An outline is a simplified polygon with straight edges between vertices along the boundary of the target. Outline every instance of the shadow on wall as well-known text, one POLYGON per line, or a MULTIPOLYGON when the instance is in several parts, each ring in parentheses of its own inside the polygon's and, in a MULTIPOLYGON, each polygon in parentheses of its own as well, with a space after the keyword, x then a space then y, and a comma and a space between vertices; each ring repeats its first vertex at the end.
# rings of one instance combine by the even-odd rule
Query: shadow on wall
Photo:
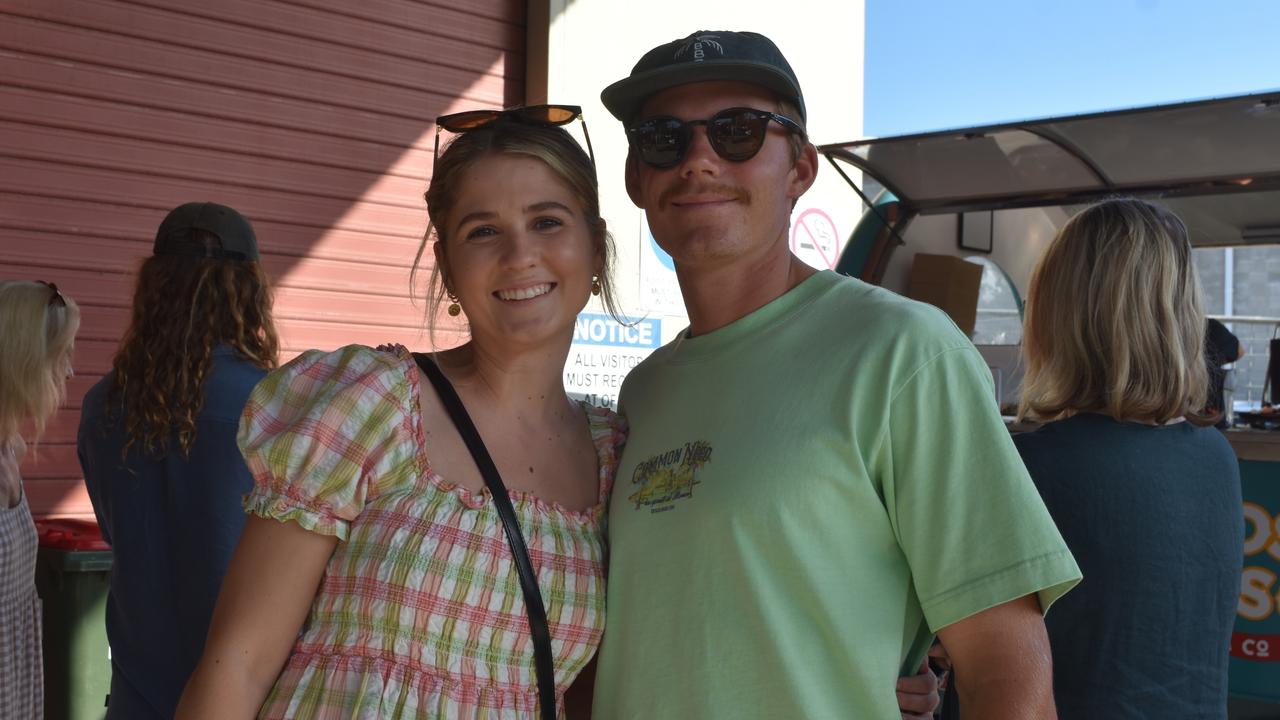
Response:
MULTIPOLYGON (((149 252, 154 230, 169 209, 184 201, 211 200, 234 206, 254 222, 265 263, 277 286, 276 313, 286 360, 305 348, 394 341, 423 346, 423 307, 409 302, 408 270, 427 223, 422 198, 430 172, 435 116, 459 109, 519 103, 525 96, 525 4, 514 0, 483 0, 446 6, 399 0, 370 3, 304 0, 291 4, 221 0, 65 2, 8 4, 0 16, 0 276, 52 280, 80 303, 84 312, 68 403, 23 471, 36 513, 89 514, 74 447, 80 397, 106 372, 127 321, 136 266, 149 252)), ((441 333, 436 340, 449 345, 457 334, 441 333)))

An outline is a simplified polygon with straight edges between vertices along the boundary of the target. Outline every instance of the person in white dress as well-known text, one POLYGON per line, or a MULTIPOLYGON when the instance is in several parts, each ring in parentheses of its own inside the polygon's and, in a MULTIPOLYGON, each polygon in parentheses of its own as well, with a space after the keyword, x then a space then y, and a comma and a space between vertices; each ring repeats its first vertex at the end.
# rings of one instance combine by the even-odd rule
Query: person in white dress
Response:
POLYGON ((71 356, 80 318, 78 306, 50 283, 0 279, 0 379, 0 718, 43 718, 43 683, 39 602, 34 580, 37 549, 37 534, 24 491, 19 469, 28 448, 24 433, 35 443, 65 394, 66 379, 71 376, 71 356))

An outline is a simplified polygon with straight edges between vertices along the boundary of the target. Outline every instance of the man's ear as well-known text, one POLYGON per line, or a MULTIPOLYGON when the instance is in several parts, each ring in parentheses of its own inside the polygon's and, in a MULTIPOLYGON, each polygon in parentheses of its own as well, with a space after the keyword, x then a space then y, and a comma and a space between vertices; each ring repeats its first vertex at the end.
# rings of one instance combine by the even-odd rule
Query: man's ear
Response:
POLYGON ((624 177, 627 192, 634 205, 641 209, 645 209, 640 197, 639 190, 639 160, 633 149, 629 148, 626 160, 624 177))
POLYGON ((816 148, 812 143, 806 142, 793 167, 793 173, 788 192, 788 197, 795 201, 809 189, 815 181, 819 163, 816 148))

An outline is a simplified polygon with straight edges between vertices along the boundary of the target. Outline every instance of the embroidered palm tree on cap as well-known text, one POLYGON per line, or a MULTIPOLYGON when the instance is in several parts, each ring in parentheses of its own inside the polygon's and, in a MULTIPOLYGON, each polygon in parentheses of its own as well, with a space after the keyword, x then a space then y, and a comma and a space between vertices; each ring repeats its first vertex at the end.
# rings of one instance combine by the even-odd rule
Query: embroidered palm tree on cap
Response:
POLYGON ((704 58, 705 52, 703 48, 704 44, 709 46, 721 55, 724 55, 724 50, 722 45, 714 39, 720 36, 714 35, 696 35, 686 40, 677 50, 674 56, 677 60, 692 49, 694 54, 694 62, 700 61, 704 58))

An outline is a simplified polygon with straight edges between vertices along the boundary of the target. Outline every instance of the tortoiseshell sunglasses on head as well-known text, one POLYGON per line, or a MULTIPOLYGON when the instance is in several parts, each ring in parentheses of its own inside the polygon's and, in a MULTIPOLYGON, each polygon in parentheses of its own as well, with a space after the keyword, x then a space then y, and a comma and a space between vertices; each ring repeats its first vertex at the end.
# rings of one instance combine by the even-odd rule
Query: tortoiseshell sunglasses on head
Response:
POLYGON ((440 129, 444 129, 452 133, 459 134, 485 127, 501 120, 508 120, 534 125, 553 127, 561 127, 577 120, 581 121, 582 129, 594 173, 595 167, 594 154, 581 106, 572 105, 543 104, 505 109, 492 109, 467 111, 441 116, 436 119, 436 134, 433 155, 433 165, 438 155, 440 129))

